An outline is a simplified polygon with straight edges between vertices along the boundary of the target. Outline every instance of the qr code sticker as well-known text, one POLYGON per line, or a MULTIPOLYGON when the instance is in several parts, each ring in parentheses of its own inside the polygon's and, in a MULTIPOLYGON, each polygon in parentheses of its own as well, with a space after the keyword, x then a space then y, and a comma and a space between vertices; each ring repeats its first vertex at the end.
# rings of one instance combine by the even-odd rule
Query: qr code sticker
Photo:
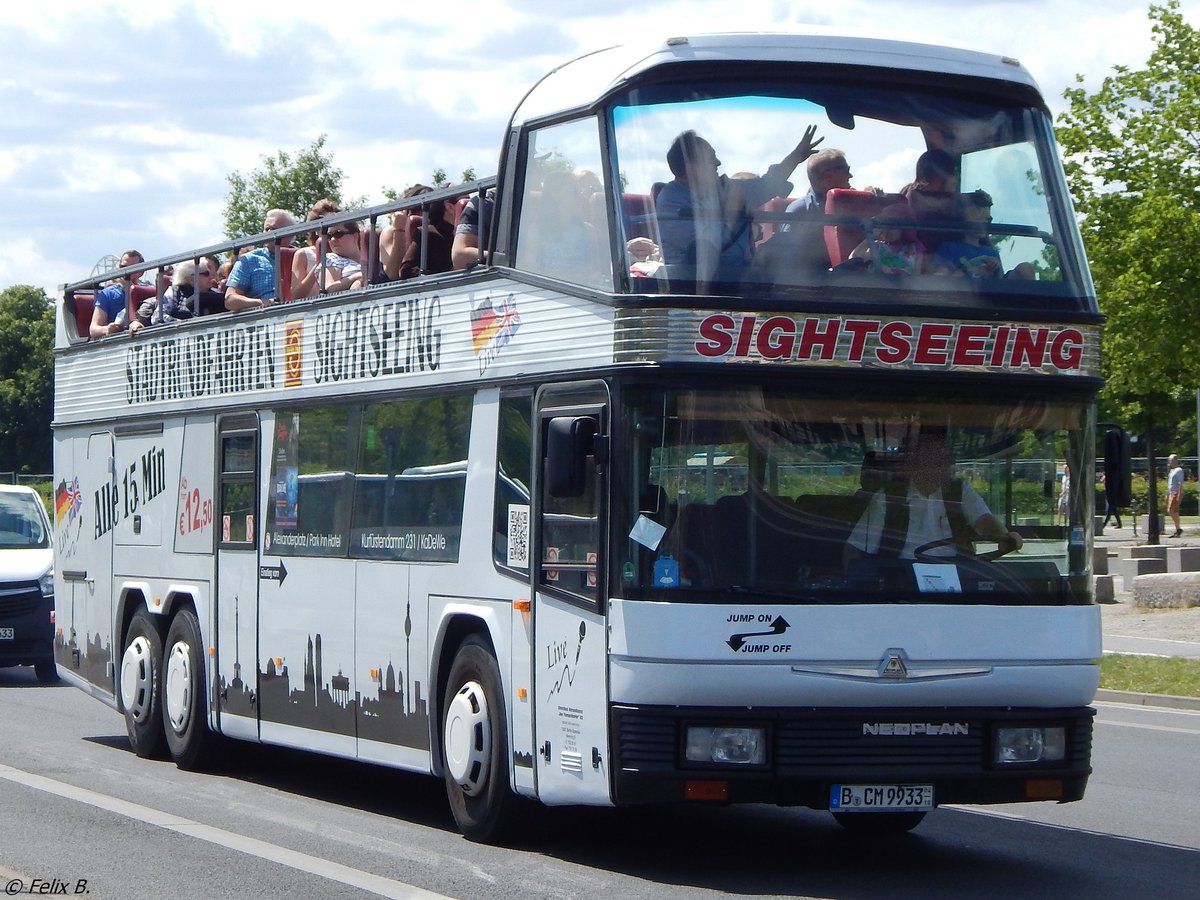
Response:
POLYGON ((529 564, 530 510, 529 505, 510 504, 508 508, 507 553, 507 565, 516 568, 528 568, 529 564))

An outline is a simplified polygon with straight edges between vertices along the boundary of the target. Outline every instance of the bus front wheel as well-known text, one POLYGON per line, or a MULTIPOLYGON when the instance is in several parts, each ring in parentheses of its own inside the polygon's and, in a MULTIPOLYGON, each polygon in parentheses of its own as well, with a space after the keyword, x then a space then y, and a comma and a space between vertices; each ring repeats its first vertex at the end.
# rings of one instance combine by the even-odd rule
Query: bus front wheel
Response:
POLYGON ((181 609, 175 616, 168 631, 163 669, 163 707, 165 718, 165 735, 168 748, 178 767, 185 770, 202 769, 210 758, 215 738, 207 723, 207 696, 202 639, 196 615, 189 609, 181 609))
POLYGON ((442 748, 444 775, 450 807, 459 830, 471 841, 494 842, 506 835, 512 827, 517 798, 509 786, 505 710, 499 669, 490 646, 480 635, 471 635, 459 646, 452 664, 442 706, 442 748))
POLYGON ((120 674, 121 699, 130 743, 138 756, 144 758, 155 758, 162 756, 165 740, 160 703, 161 685, 162 642, 154 621, 145 610, 139 610, 133 617, 126 632, 120 674))

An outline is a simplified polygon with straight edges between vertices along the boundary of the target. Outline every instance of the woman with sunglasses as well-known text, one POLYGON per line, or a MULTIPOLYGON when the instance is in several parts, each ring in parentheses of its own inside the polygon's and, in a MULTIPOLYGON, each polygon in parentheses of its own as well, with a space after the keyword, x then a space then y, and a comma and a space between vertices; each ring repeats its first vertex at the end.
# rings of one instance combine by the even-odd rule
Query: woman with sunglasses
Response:
POLYGON ((363 267, 359 228, 356 222, 347 222, 331 227, 328 232, 329 250, 325 257, 325 291, 330 292, 337 292, 359 287, 363 284, 363 267))

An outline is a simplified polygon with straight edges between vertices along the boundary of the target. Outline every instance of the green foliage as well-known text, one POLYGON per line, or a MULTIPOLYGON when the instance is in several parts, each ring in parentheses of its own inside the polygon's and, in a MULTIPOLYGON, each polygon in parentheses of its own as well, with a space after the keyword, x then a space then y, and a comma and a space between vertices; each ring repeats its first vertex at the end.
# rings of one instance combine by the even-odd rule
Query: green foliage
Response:
MULTIPOLYGON (((1177 696, 1200 697, 1200 660, 1121 655, 1105 655, 1100 661, 1101 676, 1100 688, 1177 696)), ((1159 612, 1146 615, 1166 614, 1159 612)))
POLYGON ((1102 311, 1108 316, 1103 342, 1103 369, 1107 382, 1101 401, 1111 417, 1146 432, 1157 422, 1167 423, 1173 436, 1191 431, 1194 389, 1200 384, 1200 299, 1194 287, 1200 280, 1200 210, 1196 209, 1200 178, 1200 79, 1195 62, 1200 56, 1200 35, 1180 15, 1178 0, 1149 7, 1155 49, 1143 70, 1117 66, 1094 95, 1075 87, 1064 92, 1070 108, 1059 117, 1056 133, 1064 152, 1067 177, 1075 199, 1102 311))
POLYGON ((0 292, 0 320, 5 323, 0 332, 0 457, 4 468, 31 473, 50 473, 52 464, 51 431, 53 376, 54 310, 50 300, 42 289, 19 284, 0 292))
POLYGON ((327 135, 321 134, 308 149, 301 151, 294 156, 284 151, 277 152, 275 156, 264 156, 260 167, 248 175, 236 171, 227 176, 230 188, 224 213, 226 236, 232 238, 261 232, 265 213, 275 208, 288 210, 302 221, 316 202, 324 198, 331 198, 345 209, 352 209, 366 205, 365 198, 343 200, 341 189, 344 173, 334 166, 332 153, 323 153, 327 135))

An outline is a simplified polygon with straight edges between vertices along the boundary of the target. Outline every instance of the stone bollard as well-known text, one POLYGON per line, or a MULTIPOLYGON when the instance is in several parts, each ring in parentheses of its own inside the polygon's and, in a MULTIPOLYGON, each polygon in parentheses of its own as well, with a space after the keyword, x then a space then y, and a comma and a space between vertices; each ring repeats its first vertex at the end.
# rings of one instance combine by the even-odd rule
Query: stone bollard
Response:
POLYGON ((1167 573, 1175 573, 1200 571, 1200 547, 1192 546, 1168 546, 1166 550, 1167 573))
POLYGON ((1132 579, 1133 606, 1141 608, 1152 609, 1182 609, 1200 606, 1200 572, 1187 572, 1140 575, 1132 579))
POLYGON ((1100 603, 1116 603, 1115 596, 1114 576, 1107 574, 1095 575, 1093 581, 1095 602, 1100 603))
POLYGON ((1108 556, 1107 547, 1093 546, 1093 575, 1109 575, 1108 556))

